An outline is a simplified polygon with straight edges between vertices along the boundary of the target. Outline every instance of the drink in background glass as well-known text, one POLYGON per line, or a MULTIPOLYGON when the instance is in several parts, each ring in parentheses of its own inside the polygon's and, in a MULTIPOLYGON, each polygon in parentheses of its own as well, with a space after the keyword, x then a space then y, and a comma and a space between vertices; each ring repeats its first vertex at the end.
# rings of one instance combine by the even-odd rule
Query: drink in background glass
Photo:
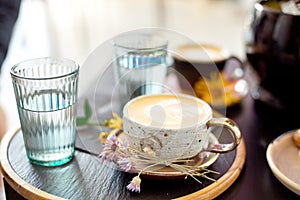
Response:
POLYGON ((164 92, 164 84, 167 71, 167 66, 166 62, 167 54, 167 41, 162 37, 158 35, 145 33, 135 34, 124 34, 115 38, 114 41, 114 53, 115 57, 114 64, 114 72, 121 109, 122 109, 126 102, 135 97, 146 94, 158 94, 164 92))
POLYGON ((66 163, 70 161, 74 154, 74 149, 76 134, 76 118, 77 96, 79 66, 75 62, 66 59, 44 58, 40 58, 22 62, 12 67, 11 74, 20 120, 27 156, 31 162, 38 165, 51 166, 58 166, 66 163))

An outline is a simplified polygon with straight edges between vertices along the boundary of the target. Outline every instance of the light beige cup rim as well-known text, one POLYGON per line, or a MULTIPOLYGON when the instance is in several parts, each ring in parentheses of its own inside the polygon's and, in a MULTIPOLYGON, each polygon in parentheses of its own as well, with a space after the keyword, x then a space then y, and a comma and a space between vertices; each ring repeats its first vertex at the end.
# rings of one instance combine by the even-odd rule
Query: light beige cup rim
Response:
POLYGON ((57 57, 38 57, 40 58, 35 58, 24 60, 14 65, 13 66, 10 70, 10 72, 11 76, 15 77, 15 78, 31 80, 45 80, 56 79, 70 76, 79 72, 79 68, 80 68, 79 64, 72 60, 67 58, 57 57), (36 77, 27 77, 19 74, 15 71, 17 67, 18 67, 23 64, 30 64, 28 63, 37 61, 41 62, 43 61, 47 62, 50 60, 57 61, 62 63, 65 62, 72 64, 74 66, 74 70, 71 71, 71 72, 59 75, 54 76, 36 77))
MULTIPOLYGON (((195 122, 194 124, 187 126, 183 126, 179 128, 181 129, 189 129, 196 126, 200 126, 207 123, 212 117, 212 109, 209 105, 208 103, 197 97, 185 94, 175 94, 164 93, 160 94, 155 94, 143 95, 136 97, 132 99, 126 103, 123 109, 123 118, 127 118, 126 119, 142 126, 145 126, 150 127, 155 129, 159 128, 160 129, 163 127, 151 126, 147 125, 140 122, 136 120, 131 119, 128 115, 128 108, 132 102, 134 102, 140 100, 140 99, 145 98, 156 96, 169 96, 180 97, 194 100, 199 102, 204 106, 206 113, 207 111, 207 116, 203 120, 195 122)), ((164 128, 162 129, 169 130, 177 130, 178 128, 164 128)))
MULTIPOLYGON (((217 45, 212 44, 208 43, 201 43, 197 44, 188 44, 182 45, 177 48, 176 54, 174 54, 174 58, 180 61, 186 62, 187 61, 191 62, 195 64, 200 64, 217 63, 222 62, 230 58, 231 55, 230 54, 228 50, 217 45), (208 47, 212 49, 217 49, 220 51, 220 55, 222 55, 222 58, 220 59, 216 59, 210 58, 210 60, 202 60, 189 57, 184 55, 184 51, 190 49, 197 49, 202 48, 200 49, 205 49, 205 47, 208 47)), ((209 55, 208 56, 209 58, 209 55)))

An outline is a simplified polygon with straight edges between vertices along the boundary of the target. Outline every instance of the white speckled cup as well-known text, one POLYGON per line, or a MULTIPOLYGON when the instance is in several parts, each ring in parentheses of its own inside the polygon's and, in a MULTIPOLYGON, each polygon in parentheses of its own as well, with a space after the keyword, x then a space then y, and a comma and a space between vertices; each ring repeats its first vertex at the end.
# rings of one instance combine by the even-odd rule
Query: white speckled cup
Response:
POLYGON ((193 157, 202 151, 207 151, 221 153, 227 152, 236 148, 240 141, 242 136, 239 128, 231 119, 225 118, 213 118, 212 109, 207 103, 196 97, 185 95, 161 94, 155 95, 145 95, 133 99, 126 104, 123 110, 123 127, 126 138, 130 146, 135 149, 146 152, 153 153, 158 157, 165 160, 173 160, 193 157), (208 137, 212 126, 222 126, 229 130, 223 133, 227 133, 232 134, 233 142, 226 144, 215 144, 208 147, 208 137))

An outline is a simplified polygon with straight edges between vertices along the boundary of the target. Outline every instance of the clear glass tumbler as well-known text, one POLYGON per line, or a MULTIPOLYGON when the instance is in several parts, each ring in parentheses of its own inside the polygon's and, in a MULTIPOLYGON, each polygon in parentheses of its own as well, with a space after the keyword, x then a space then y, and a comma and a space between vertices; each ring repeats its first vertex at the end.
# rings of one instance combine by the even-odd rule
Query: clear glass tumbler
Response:
POLYGON ((114 66, 114 72, 116 83, 116 88, 119 97, 121 109, 131 99, 138 96, 148 94, 158 94, 164 92, 164 84, 167 72, 167 49, 168 41, 162 36, 157 34, 147 33, 125 33, 113 39, 114 57, 115 55, 114 66))
POLYGON ((76 134, 76 119, 79 66, 74 61, 66 59, 50 58, 39 58, 25 61, 24 61, 12 67, 11 72, 11 76, 14 89, 21 127, 27 155, 31 162, 38 165, 49 166, 58 166, 66 163, 70 161, 74 155, 74 150, 76 134))

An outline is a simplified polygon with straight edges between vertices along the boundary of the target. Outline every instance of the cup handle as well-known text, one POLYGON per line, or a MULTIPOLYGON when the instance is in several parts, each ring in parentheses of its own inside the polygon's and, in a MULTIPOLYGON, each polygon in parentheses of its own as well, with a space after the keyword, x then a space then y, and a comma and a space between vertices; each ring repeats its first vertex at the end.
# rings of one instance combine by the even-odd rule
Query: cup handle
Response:
POLYGON ((208 129, 209 128, 215 126, 222 126, 226 128, 231 135, 233 139, 233 141, 232 143, 224 144, 215 144, 211 146, 204 150, 207 151, 217 153, 225 153, 234 150, 240 142, 242 137, 241 132, 238 126, 233 120, 226 118, 212 118, 211 120, 207 122, 208 129))
POLYGON ((243 64, 241 60, 238 57, 234 56, 230 56, 226 61, 224 69, 222 70, 225 76, 227 76, 228 81, 229 80, 233 80, 238 79, 242 77, 243 77, 244 73, 243 64))

